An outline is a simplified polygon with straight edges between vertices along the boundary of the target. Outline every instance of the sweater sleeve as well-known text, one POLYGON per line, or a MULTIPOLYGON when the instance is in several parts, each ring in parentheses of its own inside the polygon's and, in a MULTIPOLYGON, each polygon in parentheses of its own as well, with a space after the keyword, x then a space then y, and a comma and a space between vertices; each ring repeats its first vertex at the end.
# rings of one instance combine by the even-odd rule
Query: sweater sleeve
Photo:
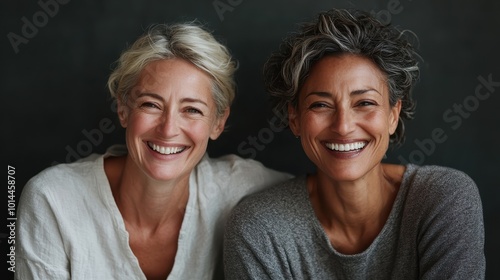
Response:
POLYGON ((420 195, 423 203, 426 199, 428 206, 423 211, 421 229, 418 239, 419 269, 420 279, 485 279, 484 232, 484 228, 481 202, 478 190, 472 179, 462 172, 453 170, 437 176, 433 176, 423 184, 426 188, 420 195))
POLYGON ((23 280, 32 279, 70 279, 69 264, 64 248, 64 246, 58 225, 56 221, 56 211, 50 203, 50 195, 41 193, 44 183, 43 176, 38 176, 27 183, 22 192, 18 208, 16 254, 16 264, 15 279, 23 280))

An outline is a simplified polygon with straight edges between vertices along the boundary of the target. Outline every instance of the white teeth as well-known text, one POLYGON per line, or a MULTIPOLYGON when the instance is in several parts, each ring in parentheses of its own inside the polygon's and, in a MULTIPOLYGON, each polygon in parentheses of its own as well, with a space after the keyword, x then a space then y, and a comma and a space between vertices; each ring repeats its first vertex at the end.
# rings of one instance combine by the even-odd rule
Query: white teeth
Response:
POLYGON ((343 144, 331 143, 326 143, 327 148, 337 151, 344 151, 346 152, 361 149, 367 144, 364 142, 356 142, 354 143, 343 144))
POLYGON ((163 147, 155 144, 149 143, 149 146, 154 150, 162 154, 168 155, 182 152, 185 148, 186 147, 163 147))

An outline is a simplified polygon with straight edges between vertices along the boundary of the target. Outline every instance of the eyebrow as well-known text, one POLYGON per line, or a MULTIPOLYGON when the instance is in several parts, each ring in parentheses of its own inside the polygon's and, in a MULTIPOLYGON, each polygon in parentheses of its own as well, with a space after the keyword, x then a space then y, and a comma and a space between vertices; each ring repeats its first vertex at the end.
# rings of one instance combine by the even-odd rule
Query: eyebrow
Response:
POLYGON ((209 107, 208 104, 204 101, 200 99, 194 98, 183 98, 182 100, 181 98, 181 103, 199 103, 205 105, 207 107, 209 107))
POLYGON ((145 93, 139 93, 137 97, 138 98, 139 98, 147 96, 164 101, 163 97, 157 94, 153 93, 143 92, 145 93))
POLYGON ((382 95, 382 93, 381 93, 375 89, 373 88, 369 88, 365 89, 355 90, 350 93, 350 95, 358 95, 363 94, 370 91, 374 91, 379 94, 382 95))
MULTIPOLYGON (((204 101, 200 99, 187 97, 181 99, 181 103, 199 103, 204 105, 207 107, 209 107, 207 103, 204 101)), ((145 93, 140 93, 138 96, 138 98, 142 97, 147 96, 157 99, 163 102, 165 101, 163 97, 162 96, 155 93, 143 92, 145 93)))
MULTIPOLYGON (((361 89, 350 92, 350 95, 360 95, 366 93, 370 91, 374 91, 379 94, 382 95, 380 92, 372 88, 369 88, 365 89, 361 89)), ((306 98, 312 95, 318 96, 321 97, 331 97, 331 93, 327 92, 321 92, 323 91, 316 92, 318 91, 314 91, 309 93, 304 97, 306 98)))

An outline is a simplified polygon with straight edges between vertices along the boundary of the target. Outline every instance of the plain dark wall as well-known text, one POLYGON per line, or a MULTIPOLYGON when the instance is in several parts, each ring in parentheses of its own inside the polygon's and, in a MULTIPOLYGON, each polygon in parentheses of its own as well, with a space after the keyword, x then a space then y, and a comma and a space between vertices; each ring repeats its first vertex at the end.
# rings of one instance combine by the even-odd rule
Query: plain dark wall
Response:
MULTIPOLYGON (((202 1, 104 1, 58 0, 22 1, 7 0, 1 2, 1 65, 2 159, 16 168, 16 193, 17 199, 28 179, 52 164, 72 161, 93 152, 102 153, 111 144, 124 142, 123 131, 119 125, 105 85, 112 65, 126 45, 132 43, 151 23, 184 21, 198 19, 228 46, 239 63, 237 74, 238 92, 228 124, 228 131, 208 148, 212 157, 232 152, 244 157, 253 157, 271 167, 297 174, 314 170, 289 130, 279 131, 273 124, 278 118, 270 110, 262 84, 262 66, 269 54, 277 48, 282 38, 296 29, 298 23, 310 19, 319 11, 331 8, 357 8, 375 12, 381 20, 415 32, 419 39, 418 51, 422 57, 420 82, 415 91, 418 107, 415 120, 407 123, 407 140, 403 147, 388 153, 388 161, 399 163, 408 162, 449 166, 467 172, 478 185, 483 202, 486 236, 487 279, 500 279, 500 228, 497 217, 500 212, 500 155, 498 145, 498 132, 500 120, 500 56, 499 52, 500 2, 492 0, 482 1, 381 0, 323 1, 214 0, 202 1)), ((4 258, 9 252, 7 244, 8 228, 0 228, 1 254, 4 258)), ((2 221, 7 221, 7 192, 4 188, 0 213, 2 221)))

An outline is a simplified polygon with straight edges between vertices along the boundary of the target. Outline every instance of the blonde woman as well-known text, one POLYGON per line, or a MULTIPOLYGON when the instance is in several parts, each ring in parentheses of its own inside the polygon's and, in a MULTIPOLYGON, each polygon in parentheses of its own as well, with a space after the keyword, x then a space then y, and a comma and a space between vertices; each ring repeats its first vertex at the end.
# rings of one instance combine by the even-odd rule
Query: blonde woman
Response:
POLYGON ((289 175, 271 170, 252 160, 245 160, 233 155, 212 159, 206 153, 208 140, 216 140, 223 131, 235 90, 233 76, 235 65, 226 48, 214 39, 211 34, 196 24, 155 25, 121 55, 108 83, 111 94, 117 100, 119 121, 126 130, 126 147, 112 146, 105 155, 91 157, 82 161, 48 168, 30 180, 23 190, 19 207, 16 279, 209 279, 221 277, 222 229, 229 211, 243 196, 261 189, 268 185, 287 179, 289 175))

